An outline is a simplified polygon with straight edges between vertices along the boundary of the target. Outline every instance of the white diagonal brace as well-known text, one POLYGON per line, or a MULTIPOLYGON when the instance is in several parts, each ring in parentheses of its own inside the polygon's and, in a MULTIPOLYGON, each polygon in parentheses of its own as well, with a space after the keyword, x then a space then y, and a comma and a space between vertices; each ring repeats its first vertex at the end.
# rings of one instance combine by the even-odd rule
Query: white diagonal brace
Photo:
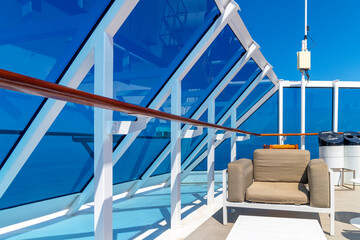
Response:
MULTIPOLYGON (((159 109, 169 96, 171 91, 171 87, 177 79, 182 80, 185 76, 195 64, 197 61, 210 45, 216 37, 228 23, 233 16, 237 14, 238 6, 236 3, 230 2, 226 7, 224 12, 207 31, 205 35, 201 39, 190 53, 185 60, 176 71, 169 80, 152 102, 150 103, 149 108, 155 109, 159 109)), ((125 152, 140 133, 140 132, 131 133, 127 135, 121 142, 118 147, 114 150, 113 159, 114 166, 117 162, 125 152)), ((84 190, 74 202, 70 207, 67 214, 73 214, 89 199, 92 194, 93 190, 93 180, 91 180, 84 190)), ((134 187, 130 190, 133 191, 134 187)), ((142 184, 137 185, 141 186, 142 184)))
MULTIPOLYGON (((48 99, 12 153, 4 165, 0 172, 0 199, 7 189, 29 157, 65 105, 65 102, 56 100, 48 99)), ((91 35, 65 74, 60 81, 59 84, 73 88, 77 88, 88 72, 94 64, 94 44, 102 35, 104 31, 108 31, 108 33, 119 28, 124 21, 138 2, 138 0, 120 0, 114 2, 95 30, 91 35)))
MULTIPOLYGON (((236 126, 237 128, 244 122, 270 98, 278 89, 278 88, 279 87, 275 86, 270 90, 252 107, 237 121, 236 126)), ((205 151, 204 153, 200 155, 197 159, 190 164, 188 168, 185 169, 182 173, 182 180, 186 178, 190 172, 204 160, 207 156, 207 152, 205 151)), ((215 142, 215 148, 219 146, 224 140, 220 140, 215 142)), ((207 139, 207 138, 208 137, 204 138, 207 139)))

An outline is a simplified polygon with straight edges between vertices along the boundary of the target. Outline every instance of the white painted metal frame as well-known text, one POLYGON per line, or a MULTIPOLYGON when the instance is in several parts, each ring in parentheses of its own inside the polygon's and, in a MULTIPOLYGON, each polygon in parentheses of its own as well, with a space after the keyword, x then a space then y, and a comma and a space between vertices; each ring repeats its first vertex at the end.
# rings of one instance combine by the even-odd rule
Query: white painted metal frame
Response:
MULTIPOLYGON (((171 121, 171 144, 170 142, 171 150, 171 184, 170 188, 171 194, 171 229, 175 229, 180 227, 181 221, 181 123, 179 122, 171 121)), ((171 94, 171 113, 175 115, 181 115, 181 81, 179 80, 173 84, 171 94)))
MULTIPOLYGON (((251 45, 245 49, 249 49, 248 50, 241 59, 238 60, 234 66, 230 71, 205 100, 193 115, 192 118, 197 119, 206 111, 210 101, 218 96, 220 93, 227 85, 231 80, 240 70, 252 56, 256 50, 258 52, 259 46, 255 43, 251 41, 251 45)), ((170 153, 170 148, 167 146, 160 156, 154 161, 153 166, 150 167, 145 174, 147 178, 142 177, 142 181, 145 182, 150 175, 152 174, 165 158, 164 154, 165 155, 170 153)), ((135 185, 129 190, 128 197, 131 197, 142 184, 140 183, 135 185)), ((183 128, 183 134, 188 131, 191 126, 185 125, 183 128)), ((185 161, 182 167, 182 171, 189 163, 189 161, 185 161)), ((165 185, 165 186, 169 186, 170 182, 169 183, 169 179, 165 185)), ((194 151, 191 155, 195 157, 197 153, 194 156, 194 151)), ((201 149, 197 150, 200 151, 201 149)))
MULTIPOLYGON (((287 80, 285 81, 281 81, 282 87, 291 88, 301 88, 302 104, 301 113, 301 132, 305 132, 305 111, 306 107, 304 101, 305 103, 305 98, 302 96, 305 96, 305 88, 333 88, 333 100, 332 127, 333 131, 338 132, 338 120, 339 92, 339 88, 343 88, 358 89, 360 88, 360 81, 341 81, 337 80, 331 81, 310 81, 302 83, 302 81, 291 81, 287 80)), ((280 132, 280 125, 284 124, 280 122, 281 118, 280 117, 280 109, 283 102, 280 102, 280 90, 279 88, 279 134, 280 132)), ((301 148, 305 150, 305 139, 302 135, 301 140, 301 148)), ((282 137, 282 143, 287 138, 282 137)))
MULTIPOLYGON (((175 81, 182 80, 213 41, 216 37, 228 23, 229 20, 237 13, 238 5, 234 2, 229 2, 224 9, 222 14, 215 22, 206 33, 172 76, 160 92, 150 104, 148 108, 159 109, 169 96, 171 91, 171 88, 175 81)), ((114 163, 114 166, 121 157, 140 133, 140 131, 138 132, 128 134, 114 151, 113 165, 114 163)), ((83 192, 76 201, 70 208, 69 214, 74 214, 82 205, 88 201, 91 195, 93 187, 93 179, 85 188, 83 192)), ((128 192, 128 197, 131 197, 142 185, 145 180, 144 176, 148 176, 147 178, 151 176, 150 172, 157 169, 151 166, 144 175, 140 183, 134 185, 128 192)), ((153 164, 159 166, 162 162, 157 158, 153 164)))
POLYGON ((330 235, 335 235, 335 201, 334 186, 333 171, 329 168, 330 188, 330 208, 324 208, 312 207, 309 205, 305 205, 271 204, 262 203, 242 202, 231 202, 227 201, 227 170, 223 170, 223 178, 222 176, 223 184, 223 224, 227 226, 227 207, 236 207, 258 209, 276 210, 283 211, 309 212, 322 213, 330 213, 330 235))
MULTIPOLYGON (((283 82, 281 79, 278 84, 278 133, 281 134, 283 133, 283 82)), ((283 136, 279 136, 278 139, 278 144, 283 145, 284 143, 284 138, 283 136)))
MULTIPOLYGON (((94 64, 94 45, 105 31, 112 37, 119 28, 138 2, 138 0, 119 0, 114 2, 95 30, 87 41, 62 78, 59 82, 60 85, 76 88, 80 85, 81 82, 94 64)), ((58 100, 48 99, 18 144, 0 172, 0 199, 23 166, 40 141, 63 108, 66 103, 58 100)), ((29 210, 27 214, 29 218, 38 214, 29 210)))
POLYGON ((339 89, 339 81, 337 80, 336 79, 333 83, 333 113, 332 117, 333 117, 332 121, 333 129, 334 132, 338 132, 338 111, 339 89))
MULTIPOLYGON (((213 205, 214 201, 214 193, 215 191, 214 186, 215 156, 215 144, 214 146, 215 138, 215 129, 211 128, 209 128, 207 134, 208 143, 207 144, 207 205, 213 205)), ((213 99, 209 102, 208 109, 208 122, 211 123, 215 123, 215 99, 213 99)))
MULTIPOLYGON (((231 135, 231 142, 230 157, 230 161, 232 162, 236 160, 236 150, 237 152, 236 143, 236 133, 232 132, 231 135)), ((231 113, 231 126, 232 128, 236 128, 237 114, 237 113, 236 109, 233 109, 231 113)))
MULTIPOLYGON (((191 154, 185 161, 183 165, 183 168, 182 179, 185 179, 191 171, 205 159, 207 155, 207 153, 205 152, 192 162, 192 161, 201 149, 205 146, 207 139, 208 138, 204 138, 204 140, 195 148, 194 152, 198 151, 197 152, 196 154, 191 154), (185 162, 188 162, 189 166, 184 166, 185 162), (187 167, 186 169, 184 168, 187 167)), ((278 90, 278 85, 276 85, 269 91, 252 107, 236 122, 236 128, 237 128, 244 122, 258 109, 278 90)), ((216 141, 215 144, 215 150, 222 142, 226 139, 221 139, 223 140, 216 141)), ((228 110, 232 112, 232 109, 228 110)))
MULTIPOLYGON (((94 224, 95 240, 112 239, 113 237, 113 220, 112 222, 113 196, 113 174, 112 159, 113 149, 112 151, 113 141, 112 134, 109 132, 108 123, 113 121, 113 111, 99 108, 94 108, 94 178, 95 186, 94 209, 94 224)), ((95 47, 95 77, 94 84, 95 94, 106 97, 113 98, 113 38, 104 32, 102 37, 95 47)))
MULTIPOLYGON (((301 133, 305 133, 305 117, 306 91, 305 73, 304 69, 300 72, 302 73, 301 84, 301 116, 300 114, 301 120, 301 133)), ((301 138, 301 149, 304 150, 305 150, 305 135, 302 135, 301 138)))
MULTIPOLYGON (((270 65, 265 65, 263 70, 253 81, 236 101, 232 105, 228 110, 217 123, 221 125, 225 123, 228 118, 244 100, 271 69, 270 65)), ((187 158, 182 165, 183 171, 192 161, 205 145, 208 140, 208 134, 198 145, 193 151, 187 158)), ((204 103, 209 104, 212 100, 212 99, 216 98, 225 87, 226 85, 223 86, 221 82, 216 89, 212 92, 204 103), (219 92, 215 91, 218 90, 219 92)), ((233 68, 225 77, 223 80, 224 82, 226 78, 227 85, 233 77, 237 74, 240 69, 235 69, 233 68)), ((195 117, 200 117, 202 113, 206 111, 206 108, 203 104, 194 114, 195 117)), ((186 171, 185 178, 189 173, 189 172, 193 170, 190 166, 186 171)), ((169 186, 168 180, 164 186, 169 186)), ((240 64, 242 67, 245 63, 240 64)), ((199 158, 205 154, 203 153, 199 158)), ((215 149, 216 147, 219 145, 215 145, 215 149)), ((248 59, 251 57, 249 55, 248 59)), ((253 50, 255 51, 257 48, 253 50)), ((184 177, 181 178, 184 179, 184 177)))

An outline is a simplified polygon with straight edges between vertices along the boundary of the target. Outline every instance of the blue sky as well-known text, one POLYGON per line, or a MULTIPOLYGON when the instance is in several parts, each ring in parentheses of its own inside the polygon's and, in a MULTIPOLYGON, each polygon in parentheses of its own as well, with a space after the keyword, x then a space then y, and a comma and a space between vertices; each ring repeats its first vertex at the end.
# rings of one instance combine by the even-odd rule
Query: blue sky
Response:
MULTIPOLYGON (((312 69, 309 71, 311 80, 332 80, 336 79, 345 80, 360 80, 360 20, 359 16, 360 6, 360 0, 345 0, 341 1, 335 0, 322 1, 316 0, 308 0, 308 24, 310 27, 310 35, 316 41, 316 46, 310 50, 312 55, 312 69)), ((240 14, 254 40, 259 44, 265 57, 274 68, 275 72, 280 79, 293 80, 300 80, 301 75, 296 67, 296 52, 301 50, 301 41, 304 36, 304 0, 289 1, 287 0, 274 0, 270 1, 260 0, 236 0, 241 8, 240 14)), ((312 43, 309 39, 308 46, 312 47, 312 43)))

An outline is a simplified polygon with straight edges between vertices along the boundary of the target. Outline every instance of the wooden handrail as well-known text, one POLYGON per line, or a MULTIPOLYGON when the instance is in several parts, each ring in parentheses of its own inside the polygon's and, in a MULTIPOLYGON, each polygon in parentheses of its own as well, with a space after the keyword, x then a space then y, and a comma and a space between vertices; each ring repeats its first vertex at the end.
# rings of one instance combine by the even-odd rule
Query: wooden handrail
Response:
POLYGON ((0 88, 6 89, 38 96, 60 100, 79 104, 122 112, 132 115, 136 115, 162 119, 172 121, 176 121, 195 126, 206 127, 221 130, 257 136, 304 136, 318 135, 318 133, 290 133, 276 134, 278 133, 262 134, 251 132, 209 123, 164 112, 131 104, 97 95, 68 87, 30 77, 15 73, 0 69, 0 88))

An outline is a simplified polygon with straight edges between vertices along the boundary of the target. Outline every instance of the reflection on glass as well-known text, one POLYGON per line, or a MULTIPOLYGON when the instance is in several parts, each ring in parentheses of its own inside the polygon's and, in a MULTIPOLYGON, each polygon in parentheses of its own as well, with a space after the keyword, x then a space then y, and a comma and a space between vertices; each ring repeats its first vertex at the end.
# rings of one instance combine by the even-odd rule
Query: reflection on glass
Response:
MULTIPOLYGON (((327 131, 332 130, 332 88, 306 88, 306 106, 305 111, 306 122, 305 124, 307 133, 317 133, 323 131, 327 131)), ((318 136, 305 136, 305 149, 309 150, 312 158, 319 158, 319 151, 318 136)))
MULTIPOLYGON (((278 93, 276 93, 269 99, 254 113, 242 124, 237 128, 239 129, 252 132, 261 133, 276 133, 278 128, 277 123, 278 110, 277 101, 278 97, 278 93)), ((237 159, 242 158, 248 158, 253 159, 253 154, 254 150, 263 148, 263 144, 277 144, 277 137, 261 137, 251 136, 249 140, 242 141, 237 143, 237 159)))
POLYGON ((358 100, 360 95, 360 89, 350 89, 340 88, 339 91, 339 103, 338 124, 338 128, 339 132, 354 131, 360 131, 360 105, 358 100))
MULTIPOLYGON (((115 64, 114 73, 114 97, 119 100, 146 107, 157 94, 201 37, 204 33, 215 20, 215 16, 220 13, 214 1, 185 1, 173 0, 165 1, 150 0, 146 1, 140 1, 129 17, 114 38, 114 60, 115 64)), ((152 119, 124 154, 114 167, 114 183, 120 183, 140 178, 161 152, 170 142, 170 122, 156 119, 152 119)), ((168 99, 160 110, 170 113, 170 99, 168 99)), ((115 114, 114 120, 123 119, 123 115, 115 114)), ((158 169, 167 169, 167 165, 163 168, 158 169)))
POLYGON ((245 99, 238 107, 237 110, 237 118, 238 120, 252 107, 274 86, 272 82, 266 77, 265 76, 258 84, 245 99))
MULTIPOLYGON (((94 128, 94 112, 92 107, 71 103, 67 103, 55 121, 40 142, 25 164, 0 200, 0 209, 8 208, 15 206, 70 194, 80 192, 93 174, 94 128)), ((93 93, 93 70, 91 70, 78 88, 81 90, 93 93)))
POLYGON ((165 1, 149 0, 139 2, 131 14, 114 37, 114 97, 119 100, 146 107, 159 90, 170 77, 192 48, 197 42, 206 30, 213 22, 216 15, 219 11, 213 1, 187 1, 171 0, 165 1))
POLYGON ((14 72, 48 81, 55 82, 75 53, 107 6, 111 0, 84 0, 82 1, 2 1, 0 11, 0 69, 5 69, 14 72))
POLYGON ((256 77, 261 71, 257 64, 251 58, 241 69, 233 79, 229 83, 225 88, 218 96, 215 101, 215 114, 216 118, 215 119, 217 123, 221 117, 222 117, 229 108, 240 96, 256 77))
POLYGON ((241 44, 232 31, 229 26, 226 26, 209 47, 182 81, 182 101, 183 111, 182 115, 189 118, 203 102, 206 98, 222 79, 240 57, 245 52, 241 44))
MULTIPOLYGON (((0 11, 0 69, 2 69, 33 77, 52 82, 56 82, 92 28, 111 0, 84 0, 82 1, 2 1, 0 11)), ((43 100, 43 98, 33 96, 0 89, 0 142, 1 146, 0 155, 0 168, 5 158, 26 127, 43 100)))

